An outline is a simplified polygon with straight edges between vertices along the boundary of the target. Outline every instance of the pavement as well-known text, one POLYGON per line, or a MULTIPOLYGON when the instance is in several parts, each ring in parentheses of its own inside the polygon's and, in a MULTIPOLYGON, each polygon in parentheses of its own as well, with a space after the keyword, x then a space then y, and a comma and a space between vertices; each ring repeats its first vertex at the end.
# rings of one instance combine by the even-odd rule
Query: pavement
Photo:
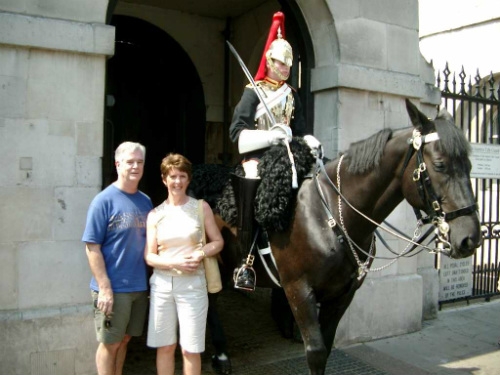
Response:
POLYGON ((390 375, 401 374, 424 375, 432 374, 447 375, 500 375, 500 347, 498 343, 500 339, 500 299, 496 298, 489 302, 476 300, 469 305, 455 305, 451 307, 445 307, 438 314, 438 319, 424 321, 422 330, 417 332, 369 342, 340 349, 344 352, 390 375))
MULTIPOLYGON (((438 318, 423 322, 422 331, 338 348, 331 353, 326 370, 326 375, 402 375, 500 375, 500 297, 495 297, 489 302, 482 300, 474 300, 468 305, 464 302, 444 306, 438 314, 438 318)), ((271 375, 308 374, 305 358, 303 344, 282 338, 270 314, 270 302, 264 291, 256 296, 232 291, 223 291, 218 301, 219 313, 225 328, 234 375, 260 374, 271 375)), ((156 374, 155 363, 155 351, 146 347, 144 337, 133 339, 129 346, 129 352, 124 370, 124 375, 141 375, 156 374)), ((207 350, 202 355, 202 373, 206 375, 215 375, 210 365, 211 345, 207 336, 207 350)), ((180 353, 176 360, 176 375, 182 374, 180 353)))

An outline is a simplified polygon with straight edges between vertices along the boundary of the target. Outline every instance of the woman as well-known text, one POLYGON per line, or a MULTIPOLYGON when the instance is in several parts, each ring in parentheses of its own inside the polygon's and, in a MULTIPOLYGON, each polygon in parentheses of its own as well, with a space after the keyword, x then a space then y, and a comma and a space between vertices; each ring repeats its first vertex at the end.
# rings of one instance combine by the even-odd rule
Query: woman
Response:
POLYGON ((201 353, 205 348, 205 337, 208 302, 205 274, 202 260, 206 256, 213 256, 222 250, 223 240, 214 219, 213 212, 207 203, 203 202, 203 212, 206 235, 206 245, 202 247, 202 232, 198 201, 185 193, 191 179, 191 163, 184 156, 177 154, 170 154, 162 160, 161 167, 162 180, 168 191, 168 199, 149 213, 147 221, 147 238, 145 256, 147 264, 153 267, 154 271, 150 281, 151 293, 149 323, 147 345, 157 348, 157 374, 162 375, 173 375, 175 366, 174 356, 177 343, 177 326, 179 326, 180 345, 182 349, 184 375, 201 375, 201 353))

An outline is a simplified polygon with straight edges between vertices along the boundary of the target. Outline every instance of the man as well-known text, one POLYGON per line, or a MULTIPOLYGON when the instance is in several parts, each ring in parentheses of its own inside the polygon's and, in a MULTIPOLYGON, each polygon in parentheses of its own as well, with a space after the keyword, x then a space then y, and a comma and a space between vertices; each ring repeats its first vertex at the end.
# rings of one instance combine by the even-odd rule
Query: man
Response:
MULTIPOLYGON (((273 15, 273 20, 259 68, 255 78, 256 84, 263 98, 274 117, 276 124, 272 123, 253 86, 249 85, 245 88, 241 99, 235 109, 230 129, 230 137, 233 142, 238 142, 239 151, 243 158, 242 164, 246 178, 233 177, 233 186, 238 203, 238 237, 241 249, 248 254, 254 240, 255 232, 253 203, 259 180, 257 168, 260 156, 269 146, 291 141, 292 133, 297 136, 303 136, 305 129, 305 123, 299 98, 294 89, 285 82, 289 77, 293 59, 292 46, 285 40, 284 25, 284 13, 278 12, 273 15)), ((253 260, 250 255, 236 273, 235 280, 235 288, 251 291, 255 290, 255 274, 252 267, 253 260)), ((267 246, 267 237, 256 240, 263 246, 267 246)))
POLYGON ((90 205, 82 241, 86 243, 86 251, 93 276, 90 284, 95 310, 95 324, 96 334, 99 344, 96 354, 96 367, 99 375, 121 375, 126 355, 127 345, 132 336, 141 336, 148 305, 148 295, 147 272, 144 256, 146 233, 146 216, 153 207, 150 198, 137 189, 143 175, 145 158, 145 147, 138 143, 124 142, 115 151, 115 163, 118 176, 117 180, 96 196, 90 205))

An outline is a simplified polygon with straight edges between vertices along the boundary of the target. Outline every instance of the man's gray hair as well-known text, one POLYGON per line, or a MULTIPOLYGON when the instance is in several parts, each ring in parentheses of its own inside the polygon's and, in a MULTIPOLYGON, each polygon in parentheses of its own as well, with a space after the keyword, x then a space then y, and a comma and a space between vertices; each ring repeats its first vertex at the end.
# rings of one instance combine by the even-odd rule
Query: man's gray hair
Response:
POLYGON ((142 144, 134 142, 130 142, 126 141, 128 142, 124 142, 119 145, 115 152, 115 161, 121 161, 122 154, 129 152, 133 152, 139 149, 142 153, 145 160, 146 156, 146 148, 142 144))

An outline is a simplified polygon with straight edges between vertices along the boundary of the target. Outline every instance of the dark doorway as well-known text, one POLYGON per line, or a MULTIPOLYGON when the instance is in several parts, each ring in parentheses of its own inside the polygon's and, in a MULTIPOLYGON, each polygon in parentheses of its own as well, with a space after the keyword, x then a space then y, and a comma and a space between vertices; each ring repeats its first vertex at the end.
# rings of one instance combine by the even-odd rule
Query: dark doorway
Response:
POLYGON ((123 141, 138 141, 147 147, 145 173, 139 188, 151 197, 156 206, 166 197, 166 190, 160 179, 160 164, 163 157, 170 152, 177 152, 183 154, 194 163, 203 163, 205 144, 205 106, 203 89, 196 68, 187 54, 175 40, 162 30, 142 20, 124 16, 113 16, 111 22, 116 28, 115 54, 107 63, 103 172, 103 183, 105 187, 117 178, 114 166, 114 150, 123 141))
POLYGON ((306 134, 314 134, 314 98, 311 92, 311 69, 315 66, 313 46, 308 27, 301 10, 295 1, 283 0, 277 0, 282 7, 281 11, 286 15, 285 21, 286 37, 291 45, 294 53, 294 57, 293 66, 289 83, 297 90, 302 104, 306 126, 306 134))

